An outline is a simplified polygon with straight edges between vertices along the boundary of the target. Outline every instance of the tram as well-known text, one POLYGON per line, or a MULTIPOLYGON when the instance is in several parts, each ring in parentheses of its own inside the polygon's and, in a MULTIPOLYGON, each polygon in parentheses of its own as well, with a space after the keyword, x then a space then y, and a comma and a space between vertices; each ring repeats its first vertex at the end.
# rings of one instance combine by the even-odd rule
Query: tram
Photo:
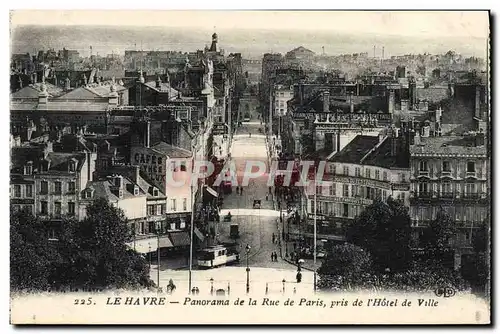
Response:
POLYGON ((197 261, 198 267, 203 268, 214 268, 219 266, 228 264, 239 261, 239 253, 236 249, 236 244, 232 244, 228 245, 218 245, 205 248, 198 252, 197 261))

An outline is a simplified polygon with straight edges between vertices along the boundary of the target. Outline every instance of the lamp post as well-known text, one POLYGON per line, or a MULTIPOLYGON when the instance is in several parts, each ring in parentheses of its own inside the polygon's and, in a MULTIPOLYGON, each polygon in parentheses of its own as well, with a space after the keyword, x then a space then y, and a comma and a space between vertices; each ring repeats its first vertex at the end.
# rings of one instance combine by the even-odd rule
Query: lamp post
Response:
POLYGON ((247 243, 246 250, 246 293, 248 294, 250 290, 249 275, 250 270, 249 265, 249 253, 251 248, 247 243))
POLYGON ((160 266, 161 262, 160 255, 161 254, 160 249, 160 223, 158 222, 156 223, 157 239, 157 260, 158 264, 157 273, 157 285, 159 289, 160 287, 160 266))

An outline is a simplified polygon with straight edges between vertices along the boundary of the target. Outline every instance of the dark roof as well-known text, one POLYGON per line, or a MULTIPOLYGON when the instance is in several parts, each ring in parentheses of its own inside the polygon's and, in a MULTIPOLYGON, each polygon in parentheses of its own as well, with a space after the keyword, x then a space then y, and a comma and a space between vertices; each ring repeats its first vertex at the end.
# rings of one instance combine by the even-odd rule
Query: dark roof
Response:
POLYGON ((409 164, 410 158, 408 150, 406 152, 402 151, 395 155, 392 154, 391 149, 391 138, 388 138, 364 160, 363 163, 365 165, 377 166, 387 168, 409 168, 409 164))
POLYGON ((52 152, 47 154, 47 160, 50 160, 50 167, 49 172, 68 172, 69 168, 69 161, 72 159, 76 159, 78 163, 76 170, 80 170, 86 158, 86 153, 68 153, 52 152))
POLYGON ((379 138, 374 136, 358 135, 348 144, 339 152, 330 159, 331 161, 347 163, 359 164, 364 156, 378 144, 379 138))
MULTIPOLYGON (((31 84, 11 94, 11 98, 38 98, 38 96, 41 91, 41 87, 42 83, 37 83, 35 84, 31 84)), ((52 97, 56 97, 60 96, 64 94, 64 90, 61 88, 52 84, 46 82, 45 85, 47 89, 48 94, 52 97)))
POLYGON ((134 188, 136 184, 126 177, 123 177, 123 198, 120 199, 110 188, 114 186, 112 178, 100 179, 102 180, 88 182, 86 188, 93 188, 95 192, 94 193, 94 198, 105 198, 110 201, 117 201, 123 199, 131 198, 139 196, 145 196, 144 192, 139 186, 139 195, 134 195, 134 188))
POLYGON ((188 158, 192 156, 191 152, 185 149, 179 147, 173 146, 164 142, 160 142, 151 147, 151 148, 162 153, 166 155, 170 158, 188 158))
MULTIPOLYGON (((411 145, 410 150, 411 154, 427 154, 432 155, 436 154, 455 155, 479 155, 486 156, 487 152, 486 145, 476 146, 473 145, 473 138, 469 138, 462 136, 442 136, 440 137, 420 137, 420 145, 411 145)), ((487 142, 485 138, 483 142, 487 142)))
POLYGON ((157 88, 156 85, 156 81, 150 81, 143 84, 147 86, 151 89, 153 89, 159 92, 168 92, 170 98, 174 98, 177 97, 179 92, 170 86, 170 84, 166 82, 160 82, 160 88, 157 88))

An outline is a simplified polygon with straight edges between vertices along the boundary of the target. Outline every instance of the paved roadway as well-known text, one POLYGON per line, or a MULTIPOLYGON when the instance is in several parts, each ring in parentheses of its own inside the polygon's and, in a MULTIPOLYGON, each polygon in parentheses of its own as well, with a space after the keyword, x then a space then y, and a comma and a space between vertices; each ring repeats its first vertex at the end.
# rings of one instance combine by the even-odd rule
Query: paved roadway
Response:
MULTIPOLYGON (((296 267, 282 260, 278 244, 273 242, 272 238, 273 232, 278 239, 278 229, 279 213, 275 210, 271 197, 266 200, 266 195, 269 191, 268 184, 268 174, 253 180, 248 185, 243 187, 243 195, 236 194, 236 186, 231 195, 224 195, 224 200, 221 217, 227 212, 231 212, 234 221, 240 225, 240 238, 236 241, 240 244, 241 259, 240 263, 218 268, 205 270, 193 270, 192 277, 192 286, 200 287, 200 293, 209 292, 211 285, 210 278, 214 279, 214 289, 221 288, 227 289, 228 283, 232 293, 243 294, 245 290, 246 280, 246 257, 245 248, 247 244, 251 247, 248 257, 248 263, 251 269, 250 274, 250 286, 251 293, 264 293, 267 285, 269 293, 283 293, 283 280, 285 280, 285 289, 288 294, 296 290, 298 294, 304 293, 309 294, 313 289, 313 273, 306 271, 302 271, 303 275, 301 284, 295 283, 296 267), (261 199, 261 209, 253 209, 253 203, 254 199, 261 199), (271 254, 274 250, 278 256, 278 262, 271 261, 271 254)), ((231 150, 231 158, 237 171, 239 181, 241 182, 245 168, 245 163, 250 160, 261 161, 268 165, 268 155, 265 136, 258 129, 263 127, 255 114, 250 122, 245 122, 234 134, 231 150)), ((160 273, 160 286, 167 286, 169 279, 173 279, 179 291, 188 290, 188 272, 185 268, 176 270, 162 262, 160 273)), ((219 239, 223 241, 229 241, 229 223, 220 222, 218 227, 219 239)), ((157 278, 157 266, 153 264, 150 271, 151 278, 156 282, 157 278)), ((181 259, 180 261, 187 264, 187 260, 181 259)))

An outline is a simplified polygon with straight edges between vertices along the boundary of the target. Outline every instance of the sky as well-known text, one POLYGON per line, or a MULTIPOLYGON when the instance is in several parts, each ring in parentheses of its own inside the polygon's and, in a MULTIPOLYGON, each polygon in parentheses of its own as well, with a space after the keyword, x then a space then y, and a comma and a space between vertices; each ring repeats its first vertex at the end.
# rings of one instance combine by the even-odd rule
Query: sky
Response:
POLYGON ((488 12, 484 11, 419 11, 408 12, 400 11, 385 12, 365 11, 289 11, 159 11, 117 10, 109 11, 71 10, 65 11, 61 10, 47 11, 22 10, 11 12, 11 25, 112 25, 180 27, 200 28, 221 30, 232 29, 265 29, 338 31, 340 33, 370 33, 384 35, 396 35, 422 37, 472 37, 487 38, 489 34, 488 12))

